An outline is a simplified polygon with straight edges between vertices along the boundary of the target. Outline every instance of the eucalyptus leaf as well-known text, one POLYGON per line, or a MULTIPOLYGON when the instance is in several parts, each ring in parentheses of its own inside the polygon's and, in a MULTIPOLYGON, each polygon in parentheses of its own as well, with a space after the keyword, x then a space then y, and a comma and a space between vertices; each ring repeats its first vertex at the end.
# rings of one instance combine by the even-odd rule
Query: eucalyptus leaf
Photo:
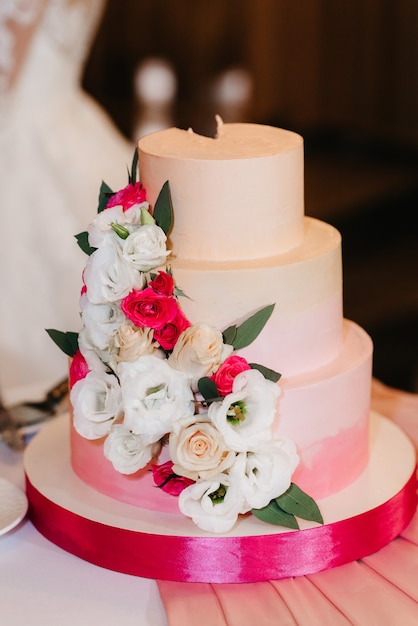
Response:
POLYGON ((252 369, 256 369, 261 372, 266 379, 276 383, 281 378, 281 374, 271 369, 259 364, 255 363, 249 363, 249 364, 252 369))
POLYGON ((213 401, 218 399, 219 395, 218 389, 214 381, 208 377, 203 377, 198 380, 198 387, 199 391, 203 397, 207 401, 213 401))
POLYGON ((95 248, 90 246, 88 239, 88 233, 89 232, 85 231, 81 233, 80 232, 77 236, 76 234, 75 237, 79 246, 83 252, 89 256, 97 249, 95 248))
POLYGON ((273 498, 268 505, 260 509, 252 509, 251 511, 253 515, 264 522, 293 529, 299 529, 299 526, 295 516, 285 511, 278 506, 276 501, 273 498))
POLYGON ((129 182, 130 184, 135 185, 137 181, 138 156, 138 148, 135 148, 131 167, 131 171, 129 174, 129 182))
POLYGON ((46 331, 50 337, 61 350, 67 355, 71 357, 75 355, 78 350, 78 333, 74 332, 65 332, 53 329, 46 329, 46 331))
POLYGON ((222 336, 223 334, 223 339, 224 343, 229 345, 233 345, 236 335, 237 331, 237 327, 236 325, 232 325, 223 331, 222 336))
POLYGON ((110 198, 115 192, 103 181, 102 181, 99 193, 99 197, 98 206, 97 212, 100 213, 105 209, 110 198))
POLYGON ((298 486, 291 482, 289 489, 282 495, 275 499, 278 506, 289 514, 293 514, 301 519, 317 522, 323 524, 323 518, 317 505, 313 498, 301 490, 298 486))
POLYGON ((236 335, 232 344, 235 350, 239 350, 249 345, 259 334, 266 324, 272 313, 275 305, 273 304, 263 308, 243 322, 237 329, 236 335))
POLYGON ((173 218, 173 210, 169 185, 169 181, 166 181, 163 186, 155 203, 153 211, 153 216, 157 224, 164 232, 167 236, 172 226, 173 218))

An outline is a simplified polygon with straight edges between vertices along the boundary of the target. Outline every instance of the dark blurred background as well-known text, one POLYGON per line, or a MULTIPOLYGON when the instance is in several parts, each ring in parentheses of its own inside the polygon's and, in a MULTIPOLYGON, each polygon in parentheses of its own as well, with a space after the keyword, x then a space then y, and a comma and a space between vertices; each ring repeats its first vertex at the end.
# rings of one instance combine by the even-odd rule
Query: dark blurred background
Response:
POLYGON ((84 87, 105 107, 121 131, 133 140, 136 123, 147 103, 139 101, 134 79, 140 64, 151 56, 168 60, 176 76, 176 100, 170 104, 169 117, 174 125, 213 135, 215 113, 222 113, 225 121, 246 121, 278 125, 301 133, 305 139, 305 191, 306 213, 335 225, 343 234, 345 316, 355 320, 369 332, 375 342, 375 375, 387 384, 418 392, 418 239, 416 221, 418 205, 418 1, 412 0, 177 0, 170 2, 162 0, 108 0, 107 8, 84 74, 84 87), (245 101, 222 103, 220 94, 227 75, 246 78, 235 89, 247 90, 245 101))

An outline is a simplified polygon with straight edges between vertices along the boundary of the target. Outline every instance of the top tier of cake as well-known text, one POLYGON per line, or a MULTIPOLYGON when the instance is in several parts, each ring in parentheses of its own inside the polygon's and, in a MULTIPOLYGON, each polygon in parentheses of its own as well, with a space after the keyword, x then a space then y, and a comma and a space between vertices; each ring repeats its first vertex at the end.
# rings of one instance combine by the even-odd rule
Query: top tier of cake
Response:
POLYGON ((141 180, 146 181, 147 199, 153 205, 164 183, 169 180, 174 207, 181 207, 181 211, 175 212, 170 244, 173 257, 183 261, 201 261, 218 263, 273 258, 300 245, 303 238, 304 199, 303 194, 303 138, 296 133, 272 127, 253 124, 223 124, 219 119, 217 137, 210 138, 188 131, 172 128, 145 136, 139 143, 139 167, 141 180))

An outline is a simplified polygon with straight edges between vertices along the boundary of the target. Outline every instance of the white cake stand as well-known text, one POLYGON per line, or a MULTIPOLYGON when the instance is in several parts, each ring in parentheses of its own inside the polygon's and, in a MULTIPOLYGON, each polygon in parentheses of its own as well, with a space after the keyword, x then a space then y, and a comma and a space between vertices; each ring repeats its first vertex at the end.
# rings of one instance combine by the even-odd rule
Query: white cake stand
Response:
POLYGON ((314 573, 364 557, 378 550, 398 536, 411 520, 416 508, 415 452, 412 444, 403 432, 389 420, 373 412, 371 416, 370 460, 367 468, 355 482, 337 494, 317 502, 325 521, 324 526, 300 520, 301 530, 294 531, 263 523, 252 515, 244 516, 230 533, 215 536, 200 530, 189 520, 180 514, 162 513, 128 505, 98 493, 80 480, 72 471, 70 459, 69 434, 70 424, 68 416, 59 417, 45 427, 32 441, 25 452, 24 461, 30 517, 36 528, 47 538, 57 545, 83 559, 109 569, 147 578, 188 582, 232 583, 271 580, 314 573))

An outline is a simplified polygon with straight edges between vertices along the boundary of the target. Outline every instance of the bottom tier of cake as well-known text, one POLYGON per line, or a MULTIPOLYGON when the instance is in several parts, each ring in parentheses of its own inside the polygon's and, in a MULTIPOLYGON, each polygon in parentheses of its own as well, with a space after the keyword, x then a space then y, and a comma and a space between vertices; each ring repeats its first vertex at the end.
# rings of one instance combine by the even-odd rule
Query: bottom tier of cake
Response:
MULTIPOLYGON (((353 322, 344 319, 343 346, 339 357, 316 371, 302 375, 290 377, 283 376, 279 383, 282 391, 278 404, 278 415, 275 426, 278 435, 290 438, 295 442, 300 458, 300 463, 293 477, 295 483, 317 501, 340 491, 357 479, 368 463, 370 427, 369 421, 372 360, 372 342, 366 332, 353 322)), ((129 475, 118 473, 104 454, 104 437, 99 439, 86 439, 72 427, 70 436, 71 446, 71 462, 74 471, 81 480, 97 491, 125 503, 159 511, 177 512, 177 501, 165 493, 155 489, 154 483, 149 479, 149 466, 129 475)), ((157 464, 164 462, 164 450, 157 464)))
POLYGON ((142 577, 190 582, 251 582, 309 574, 359 559, 378 550, 395 538, 412 519, 416 506, 415 451, 408 438, 390 421, 376 414, 371 414, 370 462, 359 478, 343 490, 318 502, 325 521, 323 526, 300 520, 301 531, 292 531, 263 523, 251 515, 244 516, 230 533, 216 536, 201 531, 189 520, 178 513, 152 510, 121 503, 90 488, 73 473, 70 461, 69 433, 70 425, 68 416, 57 418, 37 435, 26 450, 24 460, 31 519, 39 531, 55 544, 85 560, 106 568, 142 577))

